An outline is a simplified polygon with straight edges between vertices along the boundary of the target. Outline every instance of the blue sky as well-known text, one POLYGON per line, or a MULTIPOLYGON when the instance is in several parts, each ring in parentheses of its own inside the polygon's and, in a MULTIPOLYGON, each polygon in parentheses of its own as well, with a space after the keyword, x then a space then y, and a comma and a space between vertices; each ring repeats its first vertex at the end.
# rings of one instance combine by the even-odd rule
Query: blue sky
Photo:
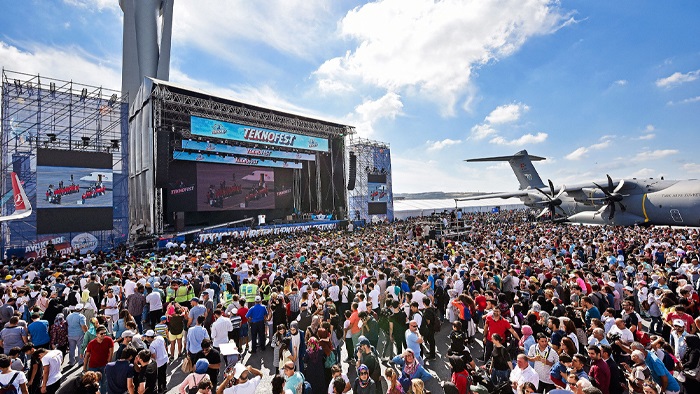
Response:
MULTIPOLYGON (((543 179, 551 178, 555 184, 602 180, 607 172, 614 178, 635 177, 697 178, 700 173, 700 39, 700 1, 622 1, 456 0, 382 0, 371 2, 343 0, 175 1, 171 80, 249 103, 356 126, 359 136, 391 144, 394 192, 451 191, 503 191, 516 189, 518 184, 507 165, 464 163, 462 159, 491 155, 508 155, 523 149, 549 159, 536 165, 543 179)), ((5 1, 0 18, 0 65, 7 69, 116 89, 120 89, 122 17, 117 0, 5 1)))

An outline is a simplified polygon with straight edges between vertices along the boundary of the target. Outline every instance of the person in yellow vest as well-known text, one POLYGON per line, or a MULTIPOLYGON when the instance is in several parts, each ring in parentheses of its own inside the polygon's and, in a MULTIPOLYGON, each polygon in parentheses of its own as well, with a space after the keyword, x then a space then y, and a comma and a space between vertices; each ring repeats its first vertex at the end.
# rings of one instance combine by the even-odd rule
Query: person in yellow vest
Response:
POLYGON ((258 294, 258 287, 257 282, 255 278, 249 279, 249 283, 245 283, 240 286, 240 294, 249 304, 253 304, 255 302, 255 298, 258 294))

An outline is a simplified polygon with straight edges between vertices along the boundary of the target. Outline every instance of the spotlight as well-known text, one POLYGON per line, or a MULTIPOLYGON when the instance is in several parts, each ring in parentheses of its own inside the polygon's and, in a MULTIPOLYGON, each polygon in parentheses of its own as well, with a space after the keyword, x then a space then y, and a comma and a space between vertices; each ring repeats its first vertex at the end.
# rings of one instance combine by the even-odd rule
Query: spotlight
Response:
POLYGON ((87 147, 89 145, 90 141, 90 137, 84 136, 82 137, 81 138, 83 147, 87 147))
POLYGON ((120 146, 120 140, 118 139, 113 139, 109 141, 111 142, 111 148, 115 150, 119 150, 120 146))
POLYGON ((49 90, 52 95, 55 95, 56 91, 56 86, 55 82, 50 82, 49 90))
POLYGON ((46 134, 49 139, 49 142, 53 143, 57 141, 57 135, 54 133, 48 133, 46 134))

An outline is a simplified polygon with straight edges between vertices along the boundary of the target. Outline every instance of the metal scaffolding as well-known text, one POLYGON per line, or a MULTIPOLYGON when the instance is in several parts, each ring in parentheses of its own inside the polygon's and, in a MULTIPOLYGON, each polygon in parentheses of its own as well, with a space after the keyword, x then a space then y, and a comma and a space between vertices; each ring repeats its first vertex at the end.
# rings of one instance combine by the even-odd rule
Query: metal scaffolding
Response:
MULTIPOLYGON (((25 185, 25 190, 32 204, 36 207, 36 160, 37 148, 100 152, 112 152, 114 176, 114 229, 94 234, 102 245, 113 245, 123 241, 126 231, 122 224, 126 225, 128 208, 126 175, 128 171, 125 158, 128 150, 126 135, 126 100, 118 91, 67 81, 2 69, 2 120, 0 132, 2 155, 0 175, 0 191, 3 203, 2 214, 10 214, 12 204, 4 204, 11 193, 10 172, 16 172, 25 185), (117 176, 120 173, 125 175, 120 181, 117 176)), ((36 225, 36 212, 26 219, 2 223, 0 247, 4 250, 37 242, 36 225)))
POLYGON ((351 220, 363 220, 367 221, 386 218, 393 221, 393 195, 392 191, 390 149, 388 144, 382 142, 359 138, 351 135, 349 141, 347 151, 356 154, 356 173, 355 186, 354 190, 348 192, 348 215, 351 220), (368 207, 371 198, 368 179, 371 175, 384 175, 386 180, 386 184, 388 196, 387 201, 387 213, 383 215, 370 214, 368 207))

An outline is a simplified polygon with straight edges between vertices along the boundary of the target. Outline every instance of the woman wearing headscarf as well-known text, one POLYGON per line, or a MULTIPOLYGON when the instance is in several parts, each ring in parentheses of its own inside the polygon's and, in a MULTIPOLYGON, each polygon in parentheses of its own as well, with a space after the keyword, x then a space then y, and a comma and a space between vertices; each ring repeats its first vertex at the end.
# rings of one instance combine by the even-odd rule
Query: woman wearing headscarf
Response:
MULTIPOLYGON (((697 371, 697 369, 700 364, 700 338, 696 335, 687 335, 685 338, 687 349, 681 360, 683 371, 697 371)), ((683 384, 687 393, 696 393, 700 388, 700 381, 699 381, 688 376, 683 384)))
POLYGON ((319 343, 316 337, 310 337, 307 341, 306 355, 304 359, 306 371, 313 371, 313 372, 305 374, 307 380, 311 385, 314 394, 326 394, 323 392, 327 389, 328 384, 325 380, 325 374, 320 372, 324 370, 324 352, 319 343))
POLYGON ((54 348, 59 350, 65 355, 68 349, 68 325, 66 321, 63 313, 59 313, 56 315, 50 330, 51 344, 54 348))
POLYGON ((409 387, 410 380, 416 378, 427 381, 434 377, 424 369, 414 352, 410 349, 406 349, 403 354, 396 356, 391 362, 397 365, 401 368, 401 376, 399 380, 406 392, 409 387))
POLYGON ((353 384, 353 394, 375 394, 376 390, 376 384, 374 380, 370 377, 369 370, 367 366, 361 363, 357 370, 357 375, 358 375, 353 384))
POLYGON ((206 379, 209 379, 208 371, 209 363, 206 358, 200 358, 196 363, 194 372, 190 373, 182 382, 179 386, 178 390, 180 394, 187 394, 193 391, 193 389, 197 389, 200 382, 206 379))
POLYGON ((307 329, 305 333, 305 337, 307 340, 312 337, 318 338, 318 331, 320 327, 320 316, 318 315, 313 315, 312 317, 311 324, 307 329))
POLYGON ((521 352, 527 354, 531 346, 535 344, 536 342, 533 335, 533 329, 528 325, 523 325, 521 329, 522 335, 519 342, 519 348, 521 352))

